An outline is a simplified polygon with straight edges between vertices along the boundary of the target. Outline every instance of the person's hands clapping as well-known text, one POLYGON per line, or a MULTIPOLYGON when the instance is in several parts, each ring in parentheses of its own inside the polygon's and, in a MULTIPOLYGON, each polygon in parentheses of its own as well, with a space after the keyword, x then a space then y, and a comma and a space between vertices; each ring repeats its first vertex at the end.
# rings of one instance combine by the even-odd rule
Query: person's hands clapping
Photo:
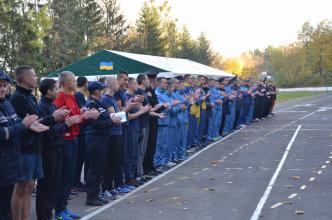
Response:
POLYGON ((38 120, 38 116, 34 115, 31 115, 27 114, 25 118, 22 120, 24 121, 22 121, 25 127, 28 128, 36 121, 38 120))
POLYGON ((143 102, 145 97, 142 95, 136 95, 133 99, 134 102, 137 102, 142 103, 143 102))
POLYGON ((37 120, 38 121, 34 121, 29 127, 29 129, 35 132, 40 133, 48 130, 49 128, 49 127, 42 124, 37 120))
POLYGON ((60 108, 53 112, 52 116, 54 117, 54 120, 58 122, 58 121, 62 121, 67 117, 70 112, 71 111, 67 109, 66 106, 64 106, 60 108))
POLYGON ((84 119, 97 119, 100 115, 100 113, 95 109, 91 109, 86 111, 85 111, 82 116, 83 116, 84 119))
POLYGON ((151 106, 150 105, 146 105, 141 107, 141 112, 144 113, 148 112, 151 108, 151 106))
POLYGON ((175 99, 172 103, 172 106, 178 105, 180 102, 180 101, 176 99, 176 101, 175 99))
POLYGON ((82 117, 79 115, 74 115, 76 116, 67 117, 65 120, 65 124, 69 127, 70 127, 75 124, 78 124, 82 122, 82 117))

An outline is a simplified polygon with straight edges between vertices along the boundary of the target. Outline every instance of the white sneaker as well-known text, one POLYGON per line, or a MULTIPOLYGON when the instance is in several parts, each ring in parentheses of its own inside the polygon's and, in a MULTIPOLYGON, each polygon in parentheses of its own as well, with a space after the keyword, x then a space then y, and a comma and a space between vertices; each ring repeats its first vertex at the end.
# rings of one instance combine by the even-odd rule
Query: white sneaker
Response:
POLYGON ((166 166, 171 167, 175 166, 176 164, 177 163, 169 162, 168 162, 166 166))

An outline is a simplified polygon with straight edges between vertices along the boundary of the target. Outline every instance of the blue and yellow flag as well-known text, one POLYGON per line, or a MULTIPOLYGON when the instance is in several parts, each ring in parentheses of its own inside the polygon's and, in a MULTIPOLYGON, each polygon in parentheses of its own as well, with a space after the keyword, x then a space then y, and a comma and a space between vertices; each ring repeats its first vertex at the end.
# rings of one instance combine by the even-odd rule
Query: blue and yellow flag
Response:
POLYGON ((113 62, 101 62, 100 65, 100 70, 113 70, 113 62))

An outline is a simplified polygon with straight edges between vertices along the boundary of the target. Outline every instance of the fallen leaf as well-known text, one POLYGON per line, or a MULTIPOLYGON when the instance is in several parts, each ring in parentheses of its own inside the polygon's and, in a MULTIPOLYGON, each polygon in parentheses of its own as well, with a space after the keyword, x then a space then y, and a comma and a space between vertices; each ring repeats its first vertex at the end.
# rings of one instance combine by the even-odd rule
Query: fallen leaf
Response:
POLYGON ((216 164, 220 163, 220 160, 215 160, 210 163, 212 164, 216 164))
POLYGON ((215 190, 215 189, 207 187, 202 189, 205 191, 214 192, 215 190))
POLYGON ((301 178, 300 176, 292 176, 292 179, 296 179, 297 180, 301 178))
POLYGON ((295 213, 298 214, 304 214, 304 211, 302 210, 296 210, 295 213))

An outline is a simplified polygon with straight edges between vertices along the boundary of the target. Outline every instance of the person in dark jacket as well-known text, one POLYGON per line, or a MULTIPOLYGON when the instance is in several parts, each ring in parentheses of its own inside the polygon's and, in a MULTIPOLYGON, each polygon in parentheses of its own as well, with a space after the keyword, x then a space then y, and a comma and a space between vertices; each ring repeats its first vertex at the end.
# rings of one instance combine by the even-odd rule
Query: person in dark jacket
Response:
MULTIPOLYGON (((158 127, 158 118, 160 117, 150 117, 149 124, 149 129, 148 136, 147 147, 143 162, 143 166, 144 174, 149 175, 155 176, 160 173, 159 172, 158 173, 154 164, 154 157, 156 150, 156 146, 158 127)), ((149 79, 149 85, 146 89, 145 91, 148 97, 149 103, 152 107, 152 112, 154 108, 156 113, 160 113, 162 111, 166 108, 158 103, 158 98, 155 92, 156 84, 156 75, 148 75, 149 79)))
MULTIPOLYGON (((42 134, 33 131, 29 131, 20 137, 22 154, 21 155, 21 159, 23 171, 20 181, 15 186, 12 202, 12 212, 14 220, 29 219, 31 202, 31 195, 35 184, 35 180, 43 177, 41 154, 41 149, 43 142, 43 138, 42 134)), ((31 92, 37 87, 37 79, 38 79, 34 70, 31 66, 20 66, 15 70, 15 75, 17 83, 16 90, 10 99, 10 101, 14 108, 19 118, 23 119, 26 115, 35 115, 40 117, 41 123, 47 126, 55 124, 55 122, 64 120, 69 111, 65 109, 60 109, 56 111, 51 115, 42 117, 38 108, 38 104, 36 99, 31 92)))
MULTIPOLYGON (((74 189, 77 191, 84 191, 84 186, 82 182, 81 184, 81 174, 83 167, 83 163, 85 168, 84 171, 84 176, 86 177, 88 166, 86 162, 86 154, 85 133, 85 126, 83 123, 80 127, 80 132, 77 139, 78 140, 77 147, 77 155, 76 174, 74 184, 74 189)), ((85 108, 86 102, 85 94, 87 89, 88 82, 87 78, 83 76, 79 76, 76 81, 77 87, 77 92, 76 90, 75 96, 78 106, 80 109, 85 108)))
POLYGON ((89 167, 86 186, 87 197, 86 200, 86 205, 93 206, 100 206, 104 204, 108 203, 108 201, 100 196, 100 186, 102 182, 102 177, 105 171, 106 164, 107 160, 108 146, 108 138, 110 134, 110 130, 113 124, 121 124, 121 119, 114 117, 110 117, 110 115, 106 108, 101 104, 100 99, 102 95, 102 91, 106 87, 99 82, 91 82, 88 87, 89 95, 90 95, 86 105, 86 109, 96 109, 100 114, 97 119, 91 119, 87 120, 86 135, 87 151, 89 167))
POLYGON ((18 117, 12 105, 5 97, 8 85, 10 82, 10 78, 2 71, 0 71, 0 219, 4 220, 8 220, 12 219, 11 214, 11 199, 15 182, 20 180, 22 173, 20 158, 20 144, 18 136, 26 134, 29 129, 35 132, 41 132, 47 130, 46 126, 42 125, 37 121, 38 117, 35 115, 31 115, 27 116, 22 120, 18 117))
MULTIPOLYGON (((67 117, 64 122, 58 122, 51 126, 50 127, 49 131, 44 133, 44 137, 42 151, 42 162, 44 174, 44 177, 38 180, 36 200, 36 204, 37 220, 50 220, 53 218, 52 211, 55 207, 57 191, 56 191, 59 185, 61 177, 62 161, 62 151, 64 140, 63 135, 71 125, 81 123, 82 119, 79 115, 67 117)), ((56 81, 53 79, 45 79, 40 83, 39 90, 42 95, 38 105, 41 116, 46 117, 56 111, 56 107, 53 103, 53 101, 57 96, 59 92, 59 88, 56 81)))

